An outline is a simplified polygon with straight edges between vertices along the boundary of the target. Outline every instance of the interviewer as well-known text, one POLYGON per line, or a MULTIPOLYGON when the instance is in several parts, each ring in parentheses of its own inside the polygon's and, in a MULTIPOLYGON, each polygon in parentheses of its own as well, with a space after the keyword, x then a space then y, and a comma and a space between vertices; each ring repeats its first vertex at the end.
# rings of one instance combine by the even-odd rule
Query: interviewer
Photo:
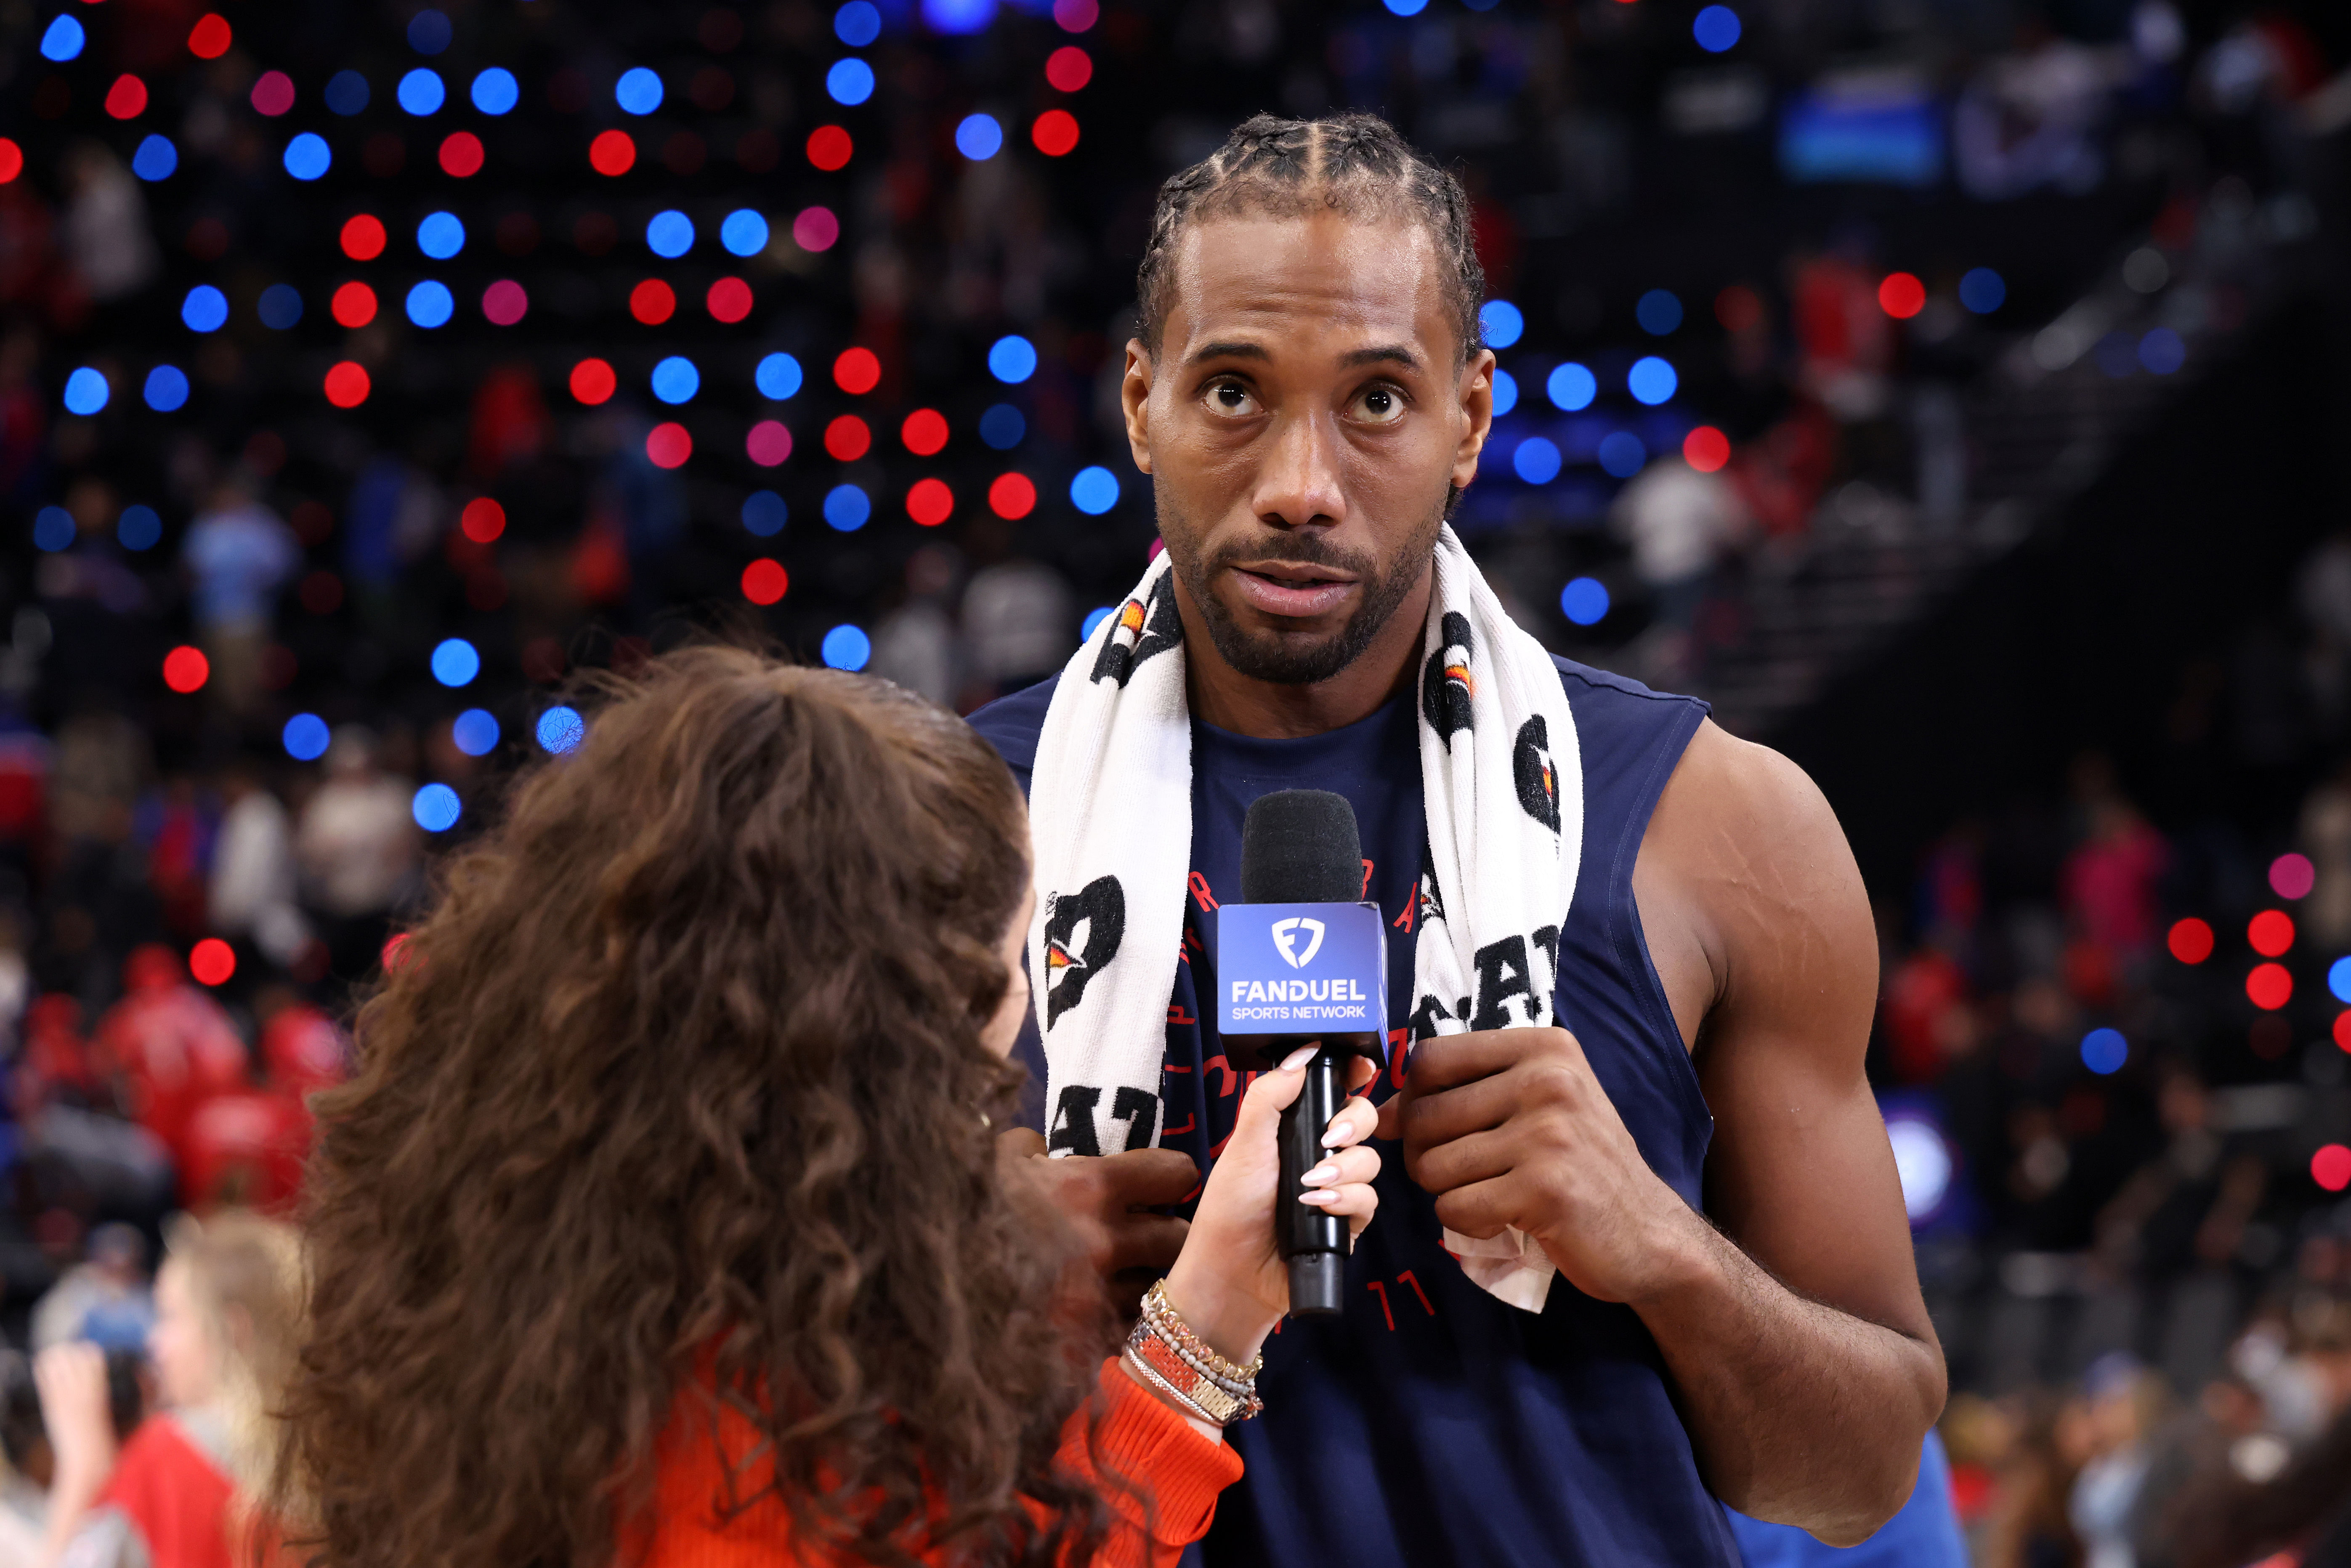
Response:
MULTIPOLYGON (((710 648, 662 659, 592 718, 584 744, 518 787, 507 820, 449 869, 441 898, 360 1018, 358 1079, 325 1100, 307 1217, 313 1242, 315 1318, 292 1392, 280 1489, 294 1539, 319 1566, 966 1562, 988 1564, 1172 1563, 1240 1469, 1218 1425, 1250 1409, 1248 1364, 1287 1304, 1270 1240, 1275 1120, 1302 1075, 1271 1072, 1255 1085, 1155 1310, 1111 1360, 1092 1270, 1038 1193, 1032 1162, 998 1154, 1022 1077, 1006 1060, 1028 998, 1019 956, 1030 901, 1023 799, 997 755, 960 721, 884 684, 710 648)), ((1315 1201, 1363 1227, 1374 1207, 1367 1106, 1343 1109, 1315 1201)))

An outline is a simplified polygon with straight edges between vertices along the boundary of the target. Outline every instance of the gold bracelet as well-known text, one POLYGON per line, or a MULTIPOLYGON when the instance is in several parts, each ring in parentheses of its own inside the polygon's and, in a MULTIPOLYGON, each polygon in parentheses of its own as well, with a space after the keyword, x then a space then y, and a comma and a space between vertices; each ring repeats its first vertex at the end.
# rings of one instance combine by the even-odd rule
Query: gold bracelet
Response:
POLYGON ((1163 1277, 1144 1295, 1143 1320, 1155 1325, 1192 1360, 1211 1375, 1238 1384, 1251 1385, 1264 1364, 1261 1352, 1245 1367, 1231 1363, 1200 1340, 1172 1305, 1165 1292, 1166 1280, 1163 1277))
POLYGON ((1123 1358, 1148 1384, 1164 1393, 1185 1413, 1221 1428, 1259 1413, 1221 1389, 1199 1378, 1170 1379, 1131 1346, 1123 1358))

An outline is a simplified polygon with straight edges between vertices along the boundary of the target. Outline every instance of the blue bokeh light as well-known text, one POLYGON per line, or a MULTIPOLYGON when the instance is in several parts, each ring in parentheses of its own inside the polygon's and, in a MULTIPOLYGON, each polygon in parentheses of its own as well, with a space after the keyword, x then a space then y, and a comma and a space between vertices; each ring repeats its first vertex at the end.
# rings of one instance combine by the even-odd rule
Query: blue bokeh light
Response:
POLYGON ((1101 623, 1115 612, 1112 606, 1101 606, 1089 611, 1082 619, 1081 632, 1081 641, 1090 640, 1101 623))
POLYGON ((84 366, 76 369, 68 375, 63 395, 64 405, 69 413, 83 415, 94 414, 103 410, 110 399, 110 386, 104 374, 93 367, 84 366))
POLYGON ((455 791, 446 784, 430 783, 418 789, 413 799, 412 814, 416 823, 426 831, 437 833, 448 831, 455 825, 462 813, 462 803, 455 791))
POLYGON ((1562 612, 1571 622, 1579 626, 1592 626, 1604 619, 1610 609, 1611 598, 1605 586, 1596 579, 1589 576, 1580 576, 1570 580, 1562 590, 1561 603, 1562 612))
POLYGON ((1654 356, 1645 356, 1635 362, 1628 374, 1628 389, 1635 400, 1646 405, 1654 406, 1669 401, 1677 390, 1678 379, 1673 366, 1664 359, 1654 356))
POLYGON ((1038 354, 1032 343, 1023 336, 1008 335, 997 340, 990 348, 987 358, 988 371, 1001 382, 1016 384, 1028 381, 1038 366, 1038 354))
POLYGON ((314 761, 324 755, 330 742, 330 728, 319 715, 306 712, 297 714, 288 719, 283 727, 281 737, 284 748, 288 756, 298 761, 314 761))
POLYGON ((852 57, 836 61, 826 75, 827 92, 833 100, 845 106, 862 105, 872 96, 875 83, 874 74, 871 66, 862 58, 852 57))
POLYGON ((62 551, 71 546, 76 538, 77 527, 71 514, 61 507, 54 505, 41 507, 36 516, 33 530, 33 540, 37 549, 49 552, 62 551))
POLYGON ((1646 332, 1659 337, 1669 335, 1679 328, 1684 319, 1684 308, 1677 297, 1668 290, 1659 288, 1646 291, 1637 301, 1635 314, 1637 322, 1646 332))
POLYGON ((1616 478, 1628 478, 1640 472, 1648 460, 1646 448, 1638 436, 1628 431, 1615 431, 1603 439, 1597 450, 1598 460, 1604 471, 1616 478))
POLYGON ((1427 0, 1382 0, 1385 7, 1392 14, 1401 17, 1415 16, 1426 7, 1427 0))
POLYGON ((401 108, 412 116, 428 116, 439 110, 445 101, 446 89, 439 74, 428 68, 416 68, 402 76, 397 87, 396 96, 401 108))
POLYGON ((516 109, 519 99, 518 83, 511 71, 500 67, 492 67, 477 73, 470 90, 470 97, 476 110, 490 116, 502 116, 516 109))
POLYGON ((167 413, 174 412, 186 404, 190 392, 190 384, 185 373, 176 366, 162 364, 153 368, 146 378, 143 388, 144 401, 152 410, 167 413))
POLYGON ((652 113, 661 106, 664 96, 664 85, 658 74, 647 67, 635 67, 622 73, 616 85, 615 95, 618 107, 627 113, 641 116, 652 113))
POLYGON ((450 320, 454 312, 454 296, 446 285, 429 279, 415 284, 406 296, 404 308, 409 320, 422 328, 432 329, 443 326, 450 320))
POLYGON ((1493 299, 1486 302, 1480 308, 1479 316, 1481 335, 1486 347, 1492 349, 1509 348, 1518 342, 1524 331, 1524 318, 1519 308, 1506 300, 1493 299))
POLYGON ((879 37, 882 23, 880 12, 869 0, 849 0, 835 12, 834 27, 836 37, 844 44, 853 47, 862 47, 872 44, 879 37))
POLYGON ((316 181, 330 169, 332 159, 331 149, 323 138, 315 132, 304 131, 291 139, 283 154, 284 167, 292 177, 304 182, 316 181))
POLYGON ((646 236, 648 246, 657 255, 673 259, 684 256, 693 246, 695 231, 692 220, 680 211, 672 209, 659 212, 647 223, 646 236))
POLYGON ((143 181, 152 183, 166 179, 176 171, 178 157, 176 147, 168 137, 155 133, 144 137, 134 153, 131 163, 132 173, 143 181))
POLYGON ((428 8, 420 11, 411 19, 406 31, 407 41, 419 54, 435 57, 445 51, 452 41, 453 30, 449 17, 440 10, 428 8))
POLYGON ((143 551, 159 543, 162 536, 162 519, 154 508, 143 504, 133 504, 125 507, 117 521, 117 539, 127 550, 143 551))
POLYGON ((699 390, 699 372, 692 361, 681 356, 669 356, 659 361, 652 373, 651 385, 654 395, 664 403, 680 404, 691 400, 699 390))
POLYGON ((981 111, 967 116, 958 123, 955 135, 956 149, 966 157, 973 161, 986 161, 1000 151, 1004 141, 1002 127, 994 116, 981 111))
POLYGON ((323 98, 328 108, 336 114, 346 117, 357 115, 367 108, 372 97, 366 78, 357 71, 346 68, 336 73, 329 78, 324 89, 323 98))
POLYGON ((1693 23, 1693 37, 1702 49, 1718 54, 1728 51, 1739 42, 1742 30, 1740 19, 1729 6, 1710 4, 1699 11, 1693 23))
POLYGON ((257 314, 265 326, 277 330, 289 329, 298 323, 303 313, 303 301, 298 289, 287 284, 275 284, 264 290, 257 303, 257 314))
POLYGON ((985 411, 978 421, 978 433, 984 444, 997 451, 1009 450, 1019 444, 1025 435, 1025 419, 1019 409, 1008 403, 997 403, 985 411))
POLYGON ((1071 483, 1070 493, 1072 504, 1081 512, 1091 516, 1101 516, 1116 505, 1120 495, 1119 480, 1108 468, 1099 465, 1091 465, 1079 471, 1071 483))
POLYGON ((752 208, 741 208, 729 213, 722 222, 718 236, 723 248, 732 255, 744 257, 754 256, 765 249, 770 238, 769 225, 763 215, 752 208))
POLYGON ((481 664, 479 653, 471 643, 462 638, 448 638, 437 644, 432 653, 430 664, 433 675, 439 684, 454 688, 466 685, 479 674, 481 664))
POLYGON ((584 737, 585 724, 582 716, 572 706, 559 705, 543 711, 535 727, 535 737, 542 749, 552 755, 565 755, 576 749, 584 737))
POLYGON ((935 32, 951 36, 973 35, 983 31, 995 18, 997 0, 922 0, 921 12, 924 22, 935 32))
POLYGON ((1498 417, 1510 413, 1517 405, 1520 394, 1516 378, 1506 371, 1498 368, 1493 371, 1492 387, 1492 413, 1498 417))
POLYGON ((1554 406, 1564 412, 1578 412, 1589 406, 1597 395, 1597 379, 1591 370, 1579 362, 1568 361, 1555 367, 1547 379, 1546 392, 1554 406))
POLYGON ((2128 1045, 2125 1036, 2114 1028, 2102 1027, 2089 1030, 2082 1039, 2079 1049, 2082 1061, 2090 1071, 2100 1075, 2110 1075, 2119 1071, 2127 1061, 2128 1045))
POLYGON ((60 13, 52 22, 41 37, 39 50, 44 58, 61 63, 78 57, 86 44, 87 35, 82 24, 71 15, 60 13))
POLYGON ((2007 297, 2007 287, 2001 274, 1990 267, 1976 267, 1962 275, 1959 287, 1959 297, 1963 307, 1974 314, 1988 314, 2000 308, 2007 297))
POLYGON ((782 531, 788 523, 789 508, 782 497, 772 490, 762 489, 750 493, 741 507, 741 520, 747 532, 761 538, 772 537, 782 531))
POLYGON ((2339 1000, 2351 1005, 2351 956, 2335 958, 2327 970, 2327 981, 2329 991, 2339 1000))
POLYGON ((822 504, 822 511, 827 524, 838 531, 850 532, 862 528, 871 517, 871 501, 865 491, 856 484, 845 484, 835 486, 828 492, 822 504))
POLYGON ((2158 327, 2146 333, 2137 346, 2137 358, 2142 365, 2154 374, 2168 375, 2176 372, 2184 365, 2187 352, 2184 342, 2178 333, 2170 328, 2158 327))
POLYGON ((823 662, 830 667, 852 672, 863 669, 871 658, 871 642, 866 632, 855 625, 844 624, 836 626, 827 632, 820 644, 823 662))
POLYGON ((459 750, 471 757, 485 756, 496 747, 500 738, 500 728, 494 716, 480 707, 464 710, 452 723, 452 739, 459 750))
POLYGON ((1522 481, 1534 485, 1547 484, 1557 476, 1562 467, 1562 455, 1557 445, 1547 438, 1535 435, 1520 442, 1511 455, 1513 470, 1522 481))
POLYGON ((227 300, 220 289, 209 285, 199 285, 190 289, 183 302, 182 315, 184 324, 194 331, 207 333, 217 330, 225 323, 228 314, 227 300))
POLYGON ((761 358, 755 371, 755 384, 762 396, 772 401, 786 401, 795 395, 803 385, 803 372, 796 358, 789 353, 776 352, 761 358))
POLYGON ((434 259, 447 259, 459 254, 465 245, 465 232, 462 222, 454 213, 439 211, 429 214, 420 222, 416 235, 418 246, 424 255, 434 259))

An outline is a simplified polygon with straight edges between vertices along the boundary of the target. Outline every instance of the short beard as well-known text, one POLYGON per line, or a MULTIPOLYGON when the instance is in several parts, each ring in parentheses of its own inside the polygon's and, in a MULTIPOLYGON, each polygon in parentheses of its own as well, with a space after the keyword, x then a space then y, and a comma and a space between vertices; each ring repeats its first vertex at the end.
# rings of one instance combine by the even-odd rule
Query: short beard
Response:
MULTIPOLYGON (((1228 547, 1213 558, 1192 557, 1171 547, 1174 568, 1180 574, 1218 653, 1240 675, 1271 684, 1306 685, 1331 680, 1361 656, 1391 619, 1429 565, 1437 532, 1450 508, 1449 503, 1384 572, 1373 559, 1328 548, 1320 530, 1285 530, 1228 547), (1352 574, 1363 586, 1358 608, 1338 632, 1316 642, 1245 630, 1209 589, 1216 571, 1243 559, 1284 561, 1328 567, 1352 574)), ((1169 528, 1163 500, 1162 539, 1192 537, 1186 527, 1169 528)))

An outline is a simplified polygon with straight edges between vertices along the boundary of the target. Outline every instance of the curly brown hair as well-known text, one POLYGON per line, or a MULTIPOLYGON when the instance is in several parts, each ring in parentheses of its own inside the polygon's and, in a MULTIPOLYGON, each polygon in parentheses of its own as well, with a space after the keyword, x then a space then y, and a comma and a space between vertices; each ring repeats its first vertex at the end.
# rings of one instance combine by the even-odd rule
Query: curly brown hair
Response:
MULTIPOLYGON (((315 1279, 311 1333, 291 1386, 280 1482, 295 1540, 323 1568, 601 1565, 616 1560, 650 1504, 652 1457, 668 1422, 684 1415, 717 1440, 721 1400, 756 1422, 799 1541, 884 1564, 945 1547, 960 1562, 1039 1566, 1092 1556, 1108 1516, 1096 1493, 1053 1464, 1063 1422, 1086 1401, 1102 1350, 1098 1322, 1071 1322, 1066 1237, 1000 1169, 989 1124, 1009 1127, 1023 1075, 981 1040, 1009 981, 998 950, 1027 882, 1026 818, 1018 788, 994 751, 953 716, 882 682, 707 647, 657 659, 591 716, 584 743, 517 785, 506 821, 447 869, 438 904, 360 1019, 357 1079, 319 1102, 321 1135, 305 1202, 315 1279)), ((756 1500, 738 1474, 712 1506, 725 1519, 756 1500)))

